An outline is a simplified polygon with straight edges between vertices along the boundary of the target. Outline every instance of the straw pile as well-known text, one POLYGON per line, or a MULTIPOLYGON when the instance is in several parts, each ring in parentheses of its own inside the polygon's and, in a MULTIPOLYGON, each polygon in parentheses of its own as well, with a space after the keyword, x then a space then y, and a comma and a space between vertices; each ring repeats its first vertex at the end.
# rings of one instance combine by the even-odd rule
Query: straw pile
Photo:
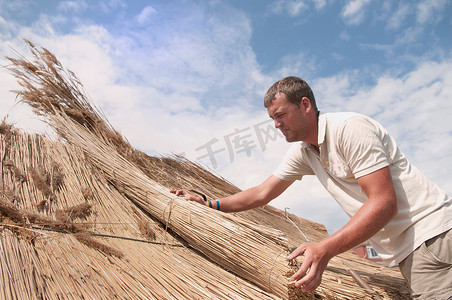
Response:
POLYGON ((133 205, 104 178, 102 173, 86 163, 86 157, 80 149, 64 143, 54 142, 37 135, 14 134, 8 139, 2 134, 1 144, 3 193, 0 207, 2 216, 1 247, 1 279, 3 288, 0 293, 0 299, 108 299, 112 298, 151 299, 243 298, 250 297, 268 299, 276 298, 236 276, 219 268, 203 256, 189 248, 148 216, 133 205), (57 164, 65 178, 58 190, 52 190, 54 197, 48 197, 34 182, 30 170, 39 166, 43 167, 45 176, 52 177, 51 166, 57 164), (25 177, 23 182, 15 178, 19 171, 25 177), (59 222, 57 215, 67 215, 59 222), (81 206, 87 202, 92 206, 81 206))
POLYGON ((366 263, 350 253, 333 259, 320 287, 314 293, 303 294, 288 283, 288 277, 296 270, 300 260, 292 265, 285 259, 289 248, 301 242, 302 238, 295 228, 302 228, 312 241, 319 240, 327 234, 322 226, 296 217, 282 214, 269 206, 256 210, 235 214, 225 214, 191 202, 184 201, 168 192, 169 188, 180 187, 193 188, 213 198, 227 195, 239 191, 235 187, 191 162, 179 157, 151 157, 133 148, 92 105, 83 92, 82 85, 72 72, 64 70, 56 58, 47 49, 39 49, 29 43, 35 61, 9 58, 12 64, 8 67, 18 79, 22 89, 16 92, 21 100, 31 106, 61 137, 63 141, 52 141, 42 136, 19 133, 3 121, 1 128, 2 196, 0 208, 2 217, 1 243, 2 251, 1 266, 3 283, 9 287, 2 291, 5 299, 30 298, 62 298, 205 299, 213 298, 238 299, 371 298, 372 293, 358 286, 347 270, 352 268, 358 271, 381 297, 406 297, 406 288, 398 273, 366 263))

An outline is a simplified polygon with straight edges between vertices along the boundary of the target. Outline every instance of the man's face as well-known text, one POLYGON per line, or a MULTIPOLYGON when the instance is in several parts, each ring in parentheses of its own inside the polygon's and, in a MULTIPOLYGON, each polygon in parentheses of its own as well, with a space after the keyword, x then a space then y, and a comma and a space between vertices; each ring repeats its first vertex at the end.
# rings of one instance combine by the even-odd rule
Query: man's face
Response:
POLYGON ((276 97, 267 108, 269 116, 274 120, 275 127, 281 130, 285 137, 288 142, 302 141, 308 134, 306 113, 302 104, 298 106, 288 101, 284 93, 278 93, 276 97))

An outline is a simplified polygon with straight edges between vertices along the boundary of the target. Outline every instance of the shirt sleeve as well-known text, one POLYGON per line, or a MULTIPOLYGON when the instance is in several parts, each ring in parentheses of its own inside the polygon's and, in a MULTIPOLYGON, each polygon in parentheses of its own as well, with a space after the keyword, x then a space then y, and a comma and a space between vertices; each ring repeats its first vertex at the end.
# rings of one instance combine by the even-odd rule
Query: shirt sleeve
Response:
POLYGON ((342 153, 345 161, 356 178, 358 178, 371 173, 389 165, 388 153, 386 147, 389 136, 385 129, 377 122, 369 118, 362 116, 356 116, 345 121, 339 136, 342 153))
POLYGON ((282 180, 289 181, 300 180, 305 175, 313 175, 314 173, 308 164, 304 161, 303 156, 304 149, 302 148, 301 143, 294 143, 289 149, 284 158, 278 167, 272 174, 282 180))

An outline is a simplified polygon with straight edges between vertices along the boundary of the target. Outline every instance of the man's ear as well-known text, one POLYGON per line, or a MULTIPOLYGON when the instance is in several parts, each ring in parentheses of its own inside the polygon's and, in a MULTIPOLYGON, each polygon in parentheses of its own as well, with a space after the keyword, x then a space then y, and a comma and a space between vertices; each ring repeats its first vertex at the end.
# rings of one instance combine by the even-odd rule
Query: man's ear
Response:
POLYGON ((300 102, 300 106, 306 111, 304 112, 309 112, 312 108, 311 104, 310 99, 306 97, 302 97, 301 101, 300 102))

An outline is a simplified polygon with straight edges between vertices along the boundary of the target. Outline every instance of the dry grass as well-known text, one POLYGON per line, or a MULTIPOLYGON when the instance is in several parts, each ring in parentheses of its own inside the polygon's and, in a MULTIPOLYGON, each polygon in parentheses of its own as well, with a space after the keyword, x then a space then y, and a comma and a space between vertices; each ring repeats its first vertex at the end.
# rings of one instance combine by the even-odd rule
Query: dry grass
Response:
POLYGON ((86 232, 76 232, 75 235, 76 239, 82 243, 90 247, 98 250, 106 254, 107 255, 113 255, 121 259, 124 255, 122 252, 114 248, 99 242, 86 232))
POLYGON ((91 212, 91 205, 87 204, 83 204, 77 205, 71 208, 56 211, 56 215, 57 221, 33 212, 19 209, 13 205, 5 198, 0 198, 0 215, 7 218, 9 226, 14 225, 18 228, 21 227, 24 231, 31 226, 37 226, 43 229, 51 229, 67 233, 73 233, 77 240, 90 247, 98 250, 108 255, 114 255, 121 258, 124 255, 120 251, 97 241, 85 230, 81 224, 74 224, 71 219, 82 218, 86 218, 91 212))

